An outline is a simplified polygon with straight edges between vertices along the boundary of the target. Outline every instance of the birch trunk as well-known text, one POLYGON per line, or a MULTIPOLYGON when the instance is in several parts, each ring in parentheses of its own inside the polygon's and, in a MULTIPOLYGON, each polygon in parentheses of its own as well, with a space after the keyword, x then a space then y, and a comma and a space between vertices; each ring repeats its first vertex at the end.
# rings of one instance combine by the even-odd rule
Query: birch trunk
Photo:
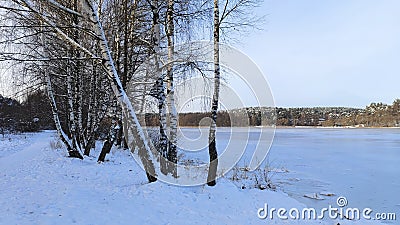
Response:
MULTIPOLYGON (((127 120, 133 141, 128 143, 136 143, 139 150, 139 156, 146 172, 149 182, 153 182, 157 180, 154 165, 152 159, 151 150, 131 103, 123 88, 114 64, 103 28, 98 16, 98 12, 89 0, 82 0, 83 5, 87 13, 87 15, 91 20, 93 24, 92 24, 100 43, 101 55, 101 64, 105 72, 115 95, 123 110, 124 115, 127 120)), ((44 22, 53 28, 57 36, 73 47, 82 51, 89 57, 97 58, 97 56, 87 49, 80 45, 65 33, 47 16, 36 9, 34 4, 29 0, 22 0, 15 3, 20 4, 32 11, 39 20, 44 22)), ((135 146, 130 146, 132 154, 135 150, 135 146)), ((65 8, 56 6, 59 8, 65 11, 65 8)), ((70 10, 73 14, 77 13, 70 10)))
POLYGON ((107 78, 109 79, 113 91, 116 96, 118 101, 121 105, 123 111, 124 117, 129 125, 128 128, 131 132, 133 137, 128 137, 133 139, 133 141, 128 141, 130 149, 133 154, 136 146, 133 146, 132 143, 136 144, 139 150, 138 153, 144 167, 149 182, 153 182, 157 180, 154 166, 151 155, 151 150, 135 112, 133 107, 128 97, 123 88, 115 67, 105 35, 104 31, 100 22, 96 11, 88 0, 85 0, 85 4, 89 14, 92 17, 93 25, 100 40, 100 46, 102 54, 102 64, 107 74, 107 78))
MULTIPOLYGON (((128 78, 128 59, 129 55, 128 48, 128 43, 129 41, 128 36, 129 28, 128 30, 129 21, 128 14, 129 16, 128 7, 128 1, 124 0, 124 22, 124 29, 123 52, 123 71, 121 75, 122 77, 122 85, 124 89, 126 89, 128 78)), ((117 142, 117 146, 122 146, 122 144, 124 149, 126 147, 126 143, 125 136, 123 136, 123 131, 124 127, 122 124, 122 119, 123 121, 122 115, 119 121, 121 122, 119 131, 118 132, 117 142)))
POLYGON ((160 45, 161 33, 160 26, 161 28, 160 21, 160 16, 158 6, 158 0, 154 0, 151 5, 153 17, 153 40, 152 40, 155 65, 155 71, 158 77, 156 82, 157 90, 158 108, 160 127, 159 125, 160 137, 159 145, 160 157, 159 159, 160 163, 160 169, 162 173, 166 175, 168 172, 167 162, 168 154, 168 150, 167 146, 168 146, 166 130, 166 125, 167 121, 166 118, 166 114, 165 99, 166 101, 165 91, 164 76, 161 70, 161 64, 159 56, 160 52, 160 45))
POLYGON ((67 79, 67 90, 68 112, 68 116, 69 138, 72 140, 75 134, 75 124, 74 122, 75 118, 73 108, 73 90, 72 92, 73 81, 72 76, 70 72, 70 64, 68 60, 67 67, 67 75, 66 73, 67 79))
MULTIPOLYGON (((49 75, 47 70, 42 67, 46 84, 47 92, 53 115, 53 119, 60 139, 64 144, 67 148, 70 157, 76 158, 83 159, 83 157, 81 153, 75 148, 73 146, 70 142, 68 137, 63 130, 60 122, 59 115, 56 103, 54 96, 54 92, 52 87, 50 75, 49 75)), ((44 46, 45 46, 45 40, 43 32, 41 35, 41 39, 42 49, 43 54, 47 54, 46 53, 44 46)), ((40 12, 42 9, 40 5, 40 7, 40 12)), ((41 22, 41 25, 43 25, 43 22, 41 22)))
POLYGON ((87 117, 88 115, 86 126, 86 134, 87 140, 86 145, 84 151, 84 155, 85 155, 89 156, 90 154, 91 149, 94 148, 96 136, 97 124, 97 118, 99 117, 98 108, 96 103, 97 103, 96 95, 94 94, 96 91, 97 78, 96 69, 96 63, 92 61, 92 72, 90 75, 89 93, 88 112, 87 117), (97 113, 93 112, 97 110, 97 113))
MULTIPOLYGON (((79 61, 77 62, 76 63, 76 69, 75 76, 76 74, 75 85, 75 107, 77 115, 76 122, 76 134, 77 142, 80 148, 82 149, 83 139, 82 130, 83 132, 83 124, 82 111, 83 105, 82 107, 83 101, 82 103, 83 97, 83 85, 82 81, 83 77, 82 75, 81 66, 82 66, 79 61)), ((77 57, 79 57, 80 59, 80 54, 78 52, 77 57)))
POLYGON ((167 80, 167 102, 169 114, 169 123, 170 131, 169 129, 168 150, 168 156, 169 166, 168 171, 175 177, 177 177, 177 150, 176 146, 177 142, 177 113, 175 105, 174 92, 175 94, 174 85, 173 71, 174 57, 174 31, 175 33, 174 24, 174 6, 175 0, 168 0, 167 17, 167 28, 168 52, 167 80))
POLYGON ((207 183, 210 186, 216 186, 216 176, 218 164, 218 155, 216 145, 216 127, 217 113, 219 100, 220 78, 220 69, 219 46, 220 30, 219 7, 219 0, 214 0, 214 90, 212 102, 211 116, 212 118, 209 134, 209 152, 210 162, 208 174, 207 183))
POLYGON ((93 105, 95 100, 93 98, 94 94, 93 93, 95 90, 95 76, 94 72, 90 74, 89 92, 88 103, 88 108, 86 126, 86 138, 87 136, 86 144, 84 148, 84 155, 88 156, 90 155, 90 151, 92 147, 93 140, 92 139, 93 132, 92 123, 92 118, 94 117, 94 113, 93 112, 94 108, 93 105))
MULTIPOLYGON (((76 133, 75 135, 80 149, 82 149, 82 143, 84 147, 83 139, 84 135, 82 134, 83 128, 83 122, 82 113, 83 101, 82 103, 83 97, 83 84, 82 65, 80 60, 78 60, 74 63, 75 90, 75 94, 74 98, 75 102, 75 110, 77 114, 75 124, 76 122, 76 133)), ((82 25, 81 21, 77 15, 74 15, 73 18, 74 24, 80 26, 82 25)), ((78 44, 80 39, 79 31, 75 30, 73 36, 74 34, 74 39, 78 44)), ((74 3, 72 9, 76 11, 78 11, 79 10, 78 3, 79 0, 74 0, 74 3)), ((76 57, 76 58, 80 59, 81 57, 81 52, 74 49, 72 52, 76 57)))
POLYGON ((51 105, 53 116, 53 118, 59 137, 64 144, 67 148, 70 157, 78 158, 83 159, 83 158, 80 152, 73 148, 71 144, 68 140, 68 136, 66 135, 62 129, 58 114, 58 111, 54 97, 54 94, 51 83, 51 79, 45 70, 45 78, 47 90, 48 97, 51 105))

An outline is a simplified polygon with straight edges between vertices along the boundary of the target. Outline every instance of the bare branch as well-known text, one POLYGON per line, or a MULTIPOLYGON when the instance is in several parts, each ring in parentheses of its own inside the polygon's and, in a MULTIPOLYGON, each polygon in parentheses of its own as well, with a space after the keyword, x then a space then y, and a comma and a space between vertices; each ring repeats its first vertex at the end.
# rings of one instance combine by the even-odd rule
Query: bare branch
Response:
MULTIPOLYGON (((53 22, 43 13, 42 13, 34 7, 33 3, 29 0, 21 0, 21 4, 25 7, 32 11, 36 17, 52 27, 56 32, 60 38, 71 44, 71 46, 77 49, 81 50, 90 57, 93 58, 98 58, 98 57, 75 41, 66 34, 53 22)), ((20 3, 18 1, 14 0, 16 3, 20 3)))
POLYGON ((49 3, 59 9, 66 12, 77 16, 81 17, 83 16, 79 13, 62 5, 57 2, 53 0, 45 0, 49 3))

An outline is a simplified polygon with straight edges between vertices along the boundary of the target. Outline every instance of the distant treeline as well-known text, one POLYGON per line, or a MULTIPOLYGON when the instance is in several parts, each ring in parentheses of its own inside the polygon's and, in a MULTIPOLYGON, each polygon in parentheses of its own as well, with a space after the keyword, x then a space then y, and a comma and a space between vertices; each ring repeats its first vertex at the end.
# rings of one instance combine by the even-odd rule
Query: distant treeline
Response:
POLYGON ((52 117, 51 108, 48 102, 47 96, 42 92, 38 91, 31 94, 27 96, 26 100, 21 103, 16 100, 11 98, 7 98, 0 95, 0 134, 20 132, 32 132, 44 129, 54 129, 52 117))
MULTIPOLYGON (((313 126, 336 127, 348 126, 369 127, 400 127, 400 99, 396 99, 392 105, 381 103, 372 103, 364 109, 341 107, 325 107, 283 108, 279 107, 275 108, 265 107, 251 107, 219 112, 217 120, 217 126, 225 127, 230 126, 269 126, 273 125, 280 126, 313 126)), ((183 113, 179 114, 179 126, 205 126, 209 125, 206 118, 210 118, 210 113, 205 112, 199 113, 183 113)), ((146 114, 146 125, 151 126, 157 126, 157 114, 146 114)))
MULTIPOLYGON (((184 113, 179 114, 179 125, 182 126, 210 126, 211 117, 211 113, 209 112, 203 113, 198 112, 194 113, 184 113)), ((223 111, 225 112, 218 112, 217 117, 217 126, 223 127, 227 127, 231 126, 231 121, 228 112, 223 111)), ((157 126, 159 125, 158 114, 152 113, 147 113, 145 116, 145 120, 146 126, 157 126)))
MULTIPOLYGON (((226 111, 221 111, 218 113, 217 126, 222 127, 239 126, 243 127, 248 126, 324 126, 329 127, 334 126, 338 127, 345 126, 374 127, 400 127, 400 99, 396 99, 391 105, 380 103, 372 103, 364 109, 340 107, 287 108, 255 107, 242 108, 226 111)), ((0 95, 0 134, 8 132, 29 132, 44 129, 54 129, 52 117, 52 112, 46 94, 40 91, 28 95, 25 101, 21 103, 11 98, 6 98, 0 95)), ((193 113, 183 113, 179 114, 179 126, 210 126, 211 114, 208 112, 195 112, 193 113)), ((148 113, 139 117, 146 126, 159 126, 158 114, 154 113, 148 113)))
POLYGON ((337 107, 325 107, 303 108, 277 108, 277 126, 324 126, 329 127, 333 126, 340 127, 345 126, 368 127, 400 127, 400 99, 396 99, 392 105, 381 103, 372 103, 364 109, 337 107))
MULTIPOLYGON (((258 111, 254 108, 245 108, 241 109, 237 109, 229 111, 219 111, 217 115, 217 126, 222 127, 230 127, 263 126, 269 126, 274 124, 275 109, 267 108, 263 108, 263 110, 258 110, 258 111)), ((193 113, 180 113, 178 118, 179 126, 210 126, 211 116, 211 112, 195 112, 193 113)), ((158 126, 158 114, 149 113, 145 115, 145 120, 146 126, 158 126)))

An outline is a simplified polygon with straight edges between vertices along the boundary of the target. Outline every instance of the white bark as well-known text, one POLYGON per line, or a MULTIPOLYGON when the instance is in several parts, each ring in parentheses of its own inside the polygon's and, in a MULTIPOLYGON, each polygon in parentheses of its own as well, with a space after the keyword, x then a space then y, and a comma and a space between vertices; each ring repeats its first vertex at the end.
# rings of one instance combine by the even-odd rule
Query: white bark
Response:
POLYGON ((175 101, 174 96, 175 92, 174 87, 174 75, 173 71, 174 59, 174 15, 173 17, 174 10, 174 6, 175 0, 168 0, 167 17, 167 28, 168 50, 168 55, 167 78, 167 102, 169 114, 169 128, 170 126, 169 135, 168 157, 169 163, 169 170, 175 178, 177 175, 177 147, 176 149, 177 141, 177 111, 175 105, 175 101))
MULTIPOLYGON (((124 116, 126 118, 129 125, 129 129, 131 130, 134 137, 127 137, 129 138, 133 138, 139 150, 139 156, 146 171, 149 181, 151 182, 156 180, 156 175, 154 166, 151 155, 151 150, 148 143, 137 117, 133 107, 128 97, 123 88, 115 67, 110 51, 106 37, 101 23, 97 14, 97 11, 89 1, 90 0, 85 0, 85 9, 88 10, 88 14, 90 15, 93 22, 93 26, 100 40, 100 46, 102 53, 102 64, 107 74, 107 76, 111 83, 111 86, 123 110, 124 116)), ((131 151, 134 151, 135 146, 130 146, 131 151)), ((128 143, 134 143, 130 142, 128 139, 128 143)))
MULTIPOLYGON (((80 152, 75 148, 73 143, 71 143, 68 137, 63 130, 60 121, 57 107, 56 102, 54 96, 54 92, 52 87, 50 75, 49 75, 47 70, 43 68, 42 69, 44 74, 44 78, 46 83, 47 93, 50 103, 53 115, 53 118, 59 137, 64 144, 67 148, 70 157, 74 157, 78 158, 83 159, 81 152, 80 152)), ((44 47, 45 45, 45 40, 43 32, 41 35, 42 52, 45 56, 46 52, 44 47)), ((42 61, 42 66, 44 65, 42 61)))
POLYGON ((218 164, 218 155, 216 147, 216 125, 218 106, 219 101, 220 79, 220 63, 219 46, 220 30, 219 7, 219 0, 214 0, 214 92, 212 101, 211 118, 212 119, 210 127, 209 136, 209 148, 210 162, 208 176, 207 181, 209 186, 214 186, 216 183, 216 175, 218 164))
MULTIPOLYGON (((148 144, 141 126, 137 118, 133 107, 122 86, 113 61, 105 34, 98 16, 98 12, 89 0, 81 0, 89 17, 93 23, 93 27, 100 41, 100 46, 102 54, 101 61, 103 67, 111 84, 112 89, 123 109, 125 117, 130 125, 129 127, 139 150, 139 155, 147 174, 147 176, 150 182, 157 180, 154 166, 152 161, 151 150, 148 144)), ((50 20, 47 16, 36 9, 34 4, 29 0, 14 1, 32 11, 39 20, 51 26, 59 37, 74 48, 79 49, 91 58, 97 58, 97 56, 75 41, 61 30, 57 26, 55 23, 50 20)), ((132 152, 136 146, 130 146, 132 152)))
POLYGON ((76 157, 82 159, 83 159, 82 154, 75 149, 73 147, 71 142, 70 142, 68 137, 63 130, 59 119, 57 106, 54 98, 54 94, 51 83, 51 79, 45 70, 45 78, 47 90, 47 92, 50 102, 53 114, 53 118, 59 137, 61 140, 65 145, 66 146, 70 156, 72 157, 76 157))
POLYGON ((163 175, 168 173, 167 167, 168 163, 168 141, 166 131, 166 122, 167 124, 166 115, 166 101, 165 90, 164 75, 161 69, 162 67, 159 55, 160 53, 161 26, 160 21, 160 17, 158 5, 158 0, 153 0, 151 8, 152 8, 153 20, 153 28, 152 41, 155 65, 155 71, 158 77, 157 80, 157 90, 158 108, 160 127, 160 141, 159 145, 160 157, 160 168, 163 175))
POLYGON ((72 146, 70 142, 68 141, 69 139, 68 137, 62 129, 58 114, 58 111, 54 97, 54 93, 52 88, 51 79, 47 72, 45 70, 45 77, 47 92, 52 109, 53 115, 53 120, 54 120, 57 131, 60 138, 67 147, 67 148, 70 152, 72 150, 72 146))
POLYGON ((71 132, 70 136, 73 141, 73 147, 76 147, 75 138, 74 139, 76 129, 75 124, 75 118, 73 100, 73 91, 72 86, 73 88, 73 82, 72 75, 69 68, 69 65, 67 65, 67 75, 66 73, 67 79, 67 92, 68 108, 69 120, 70 134, 71 132))
POLYGON ((88 105, 88 116, 86 126, 86 137, 90 137, 90 135, 93 131, 92 126, 92 121, 94 117, 94 111, 93 113, 95 98, 94 100, 94 95, 93 93, 95 92, 96 78, 95 74, 92 73, 90 76, 89 92, 88 105))

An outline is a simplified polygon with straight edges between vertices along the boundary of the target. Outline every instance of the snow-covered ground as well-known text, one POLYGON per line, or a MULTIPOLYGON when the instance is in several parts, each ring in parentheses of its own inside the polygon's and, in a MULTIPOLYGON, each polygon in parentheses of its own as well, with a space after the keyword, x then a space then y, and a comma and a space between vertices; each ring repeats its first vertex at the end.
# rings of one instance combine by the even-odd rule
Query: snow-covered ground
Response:
MULTIPOLYGON (((376 221, 359 221, 355 222, 346 220, 335 221, 331 220, 282 220, 278 218, 261 220, 257 215, 257 211, 266 204, 270 207, 291 209, 296 208, 300 210, 307 206, 279 191, 252 189, 240 189, 227 178, 219 178, 217 186, 213 187, 202 185, 191 187, 182 187, 170 185, 159 181, 148 185, 145 175, 127 151, 115 149, 106 157, 107 161, 101 165, 96 162, 99 148, 92 152, 92 156, 82 160, 67 158, 66 150, 54 148, 57 141, 53 130, 34 134, 25 134, 0 138, 0 224, 181 224, 338 224, 376 224, 376 221)), ((278 169, 275 172, 285 172, 278 169)))

